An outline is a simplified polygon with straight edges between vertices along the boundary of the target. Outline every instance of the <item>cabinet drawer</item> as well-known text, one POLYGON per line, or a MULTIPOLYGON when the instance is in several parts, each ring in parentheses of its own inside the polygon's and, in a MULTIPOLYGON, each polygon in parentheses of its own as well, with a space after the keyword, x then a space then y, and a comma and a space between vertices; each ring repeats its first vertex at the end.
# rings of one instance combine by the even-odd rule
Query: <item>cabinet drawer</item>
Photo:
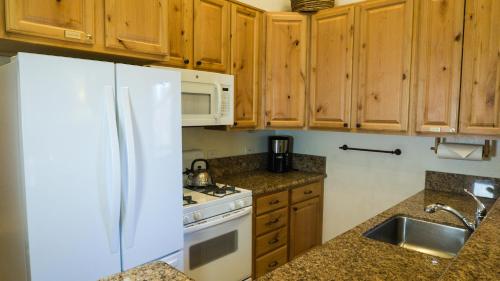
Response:
POLYGON ((271 271, 287 262, 287 248, 288 247, 284 246, 266 255, 261 257, 256 260, 256 268, 255 273, 257 278, 271 271))
POLYGON ((275 230, 287 224, 288 220, 288 211, 287 207, 282 209, 278 210, 268 214, 263 215, 256 217, 255 227, 256 229, 256 236, 266 233, 270 231, 275 230))
POLYGON ((258 215, 274 210, 282 208, 288 205, 288 191, 282 191, 284 192, 280 192, 264 196, 257 199, 256 204, 256 215, 258 215))
POLYGON ((299 202, 318 196, 321 194, 321 186, 320 182, 316 182, 305 186, 293 189, 292 192, 291 198, 292 204, 295 203, 299 202))
POLYGON ((280 247, 287 243, 288 237, 288 229, 286 226, 277 230, 261 236, 256 239, 256 257, 260 256, 270 251, 280 247))

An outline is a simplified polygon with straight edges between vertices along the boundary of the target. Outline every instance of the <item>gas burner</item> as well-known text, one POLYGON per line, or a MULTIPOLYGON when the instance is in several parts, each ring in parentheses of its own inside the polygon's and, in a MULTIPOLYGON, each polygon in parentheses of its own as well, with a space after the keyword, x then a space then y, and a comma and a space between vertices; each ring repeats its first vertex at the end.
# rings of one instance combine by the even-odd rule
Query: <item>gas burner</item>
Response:
POLYGON ((192 196, 183 196, 183 200, 184 202, 183 206, 197 204, 197 201, 192 200, 192 196))
POLYGON ((234 187, 234 186, 219 184, 214 184, 216 185, 211 185, 204 187, 187 187, 188 189, 205 194, 212 196, 221 198, 232 194, 239 193, 241 192, 234 187))

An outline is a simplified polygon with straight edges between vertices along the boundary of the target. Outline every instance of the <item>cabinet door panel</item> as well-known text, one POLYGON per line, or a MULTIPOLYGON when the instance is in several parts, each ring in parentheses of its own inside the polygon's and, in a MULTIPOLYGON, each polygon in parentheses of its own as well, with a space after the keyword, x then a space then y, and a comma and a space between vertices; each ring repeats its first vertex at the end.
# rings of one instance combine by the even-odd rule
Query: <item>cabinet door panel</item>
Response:
POLYGON ((338 8, 321 11, 312 17, 311 30, 311 57, 310 80, 310 116, 309 125, 312 127, 327 128, 348 128, 350 120, 351 94, 352 82, 352 73, 354 17, 354 7, 348 7, 346 8, 338 8))
POLYGON ((90 44, 94 43, 94 0, 57 1, 23 0, 5 0, 6 26, 6 31, 8 32, 32 35, 42 37, 90 44))
POLYGON ((231 22, 231 73, 235 78, 235 107, 234 112, 235 127, 245 128, 248 127, 256 127, 258 120, 258 113, 260 86, 260 81, 259 77, 260 73, 259 62, 260 57, 261 13, 232 3, 231 22))
POLYGON ((188 67, 192 65, 193 40, 192 41, 193 31, 193 0, 168 0, 168 44, 169 56, 164 62, 169 65, 183 67, 188 67))
POLYGON ((222 0, 194 0, 194 52, 195 68, 205 70, 210 70, 222 72, 226 72, 229 59, 229 42, 230 32, 229 28, 230 22, 230 9, 229 2, 222 0))
POLYGON ((310 249, 313 247, 321 244, 321 210, 319 198, 314 198, 303 202, 292 205, 290 219, 290 238, 289 242, 290 254, 290 260, 310 249))
POLYGON ((353 105, 356 115, 356 127, 371 130, 406 131, 408 126, 409 104, 411 50, 412 34, 413 0, 386 0, 382 1, 370 1, 359 6, 359 25, 357 37, 358 59, 357 68, 356 101, 353 105))
POLYGON ((266 57, 266 110, 265 114, 267 126, 278 127, 304 127, 306 65, 306 55, 307 41, 306 37, 307 23, 307 17, 296 13, 271 13, 267 15, 266 24, 267 24, 266 57))
POLYGON ((151 54, 168 55, 168 5, 167 0, 147 0, 143 1, 129 0, 105 0, 105 41, 106 47, 122 49, 138 52, 151 54))
POLYGON ((460 108, 460 133, 475 134, 496 135, 500 134, 500 1, 494 0, 472 0, 467 2, 465 27, 464 34, 464 49, 461 102, 460 108))
POLYGON ((457 131, 458 123, 458 111, 460 87, 464 9, 464 0, 428 0, 430 1, 419 1, 416 34, 416 57, 414 61, 414 69, 416 88, 416 132, 438 132, 453 133, 457 131))

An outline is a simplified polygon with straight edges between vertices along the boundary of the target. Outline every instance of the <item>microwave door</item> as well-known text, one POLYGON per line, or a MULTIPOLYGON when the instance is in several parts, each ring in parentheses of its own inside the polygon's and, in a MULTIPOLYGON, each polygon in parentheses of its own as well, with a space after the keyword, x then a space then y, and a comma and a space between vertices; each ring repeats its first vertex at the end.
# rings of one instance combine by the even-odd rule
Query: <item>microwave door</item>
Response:
POLYGON ((218 106, 219 100, 218 102, 217 88, 215 84, 198 83, 190 82, 183 82, 182 87, 182 120, 183 126, 197 126, 214 125, 219 111, 218 106))

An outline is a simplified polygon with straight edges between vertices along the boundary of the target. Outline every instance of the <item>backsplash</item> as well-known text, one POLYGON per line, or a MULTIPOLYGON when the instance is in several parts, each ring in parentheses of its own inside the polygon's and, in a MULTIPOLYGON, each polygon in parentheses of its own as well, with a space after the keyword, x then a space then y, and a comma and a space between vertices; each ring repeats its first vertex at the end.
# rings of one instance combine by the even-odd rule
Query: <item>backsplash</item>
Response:
POLYGON ((452 173, 439 172, 433 171, 426 171, 425 184, 425 189, 448 192, 459 193, 464 193, 463 190, 467 189, 473 192, 477 196, 488 198, 498 198, 500 194, 500 178, 484 177, 452 173))

